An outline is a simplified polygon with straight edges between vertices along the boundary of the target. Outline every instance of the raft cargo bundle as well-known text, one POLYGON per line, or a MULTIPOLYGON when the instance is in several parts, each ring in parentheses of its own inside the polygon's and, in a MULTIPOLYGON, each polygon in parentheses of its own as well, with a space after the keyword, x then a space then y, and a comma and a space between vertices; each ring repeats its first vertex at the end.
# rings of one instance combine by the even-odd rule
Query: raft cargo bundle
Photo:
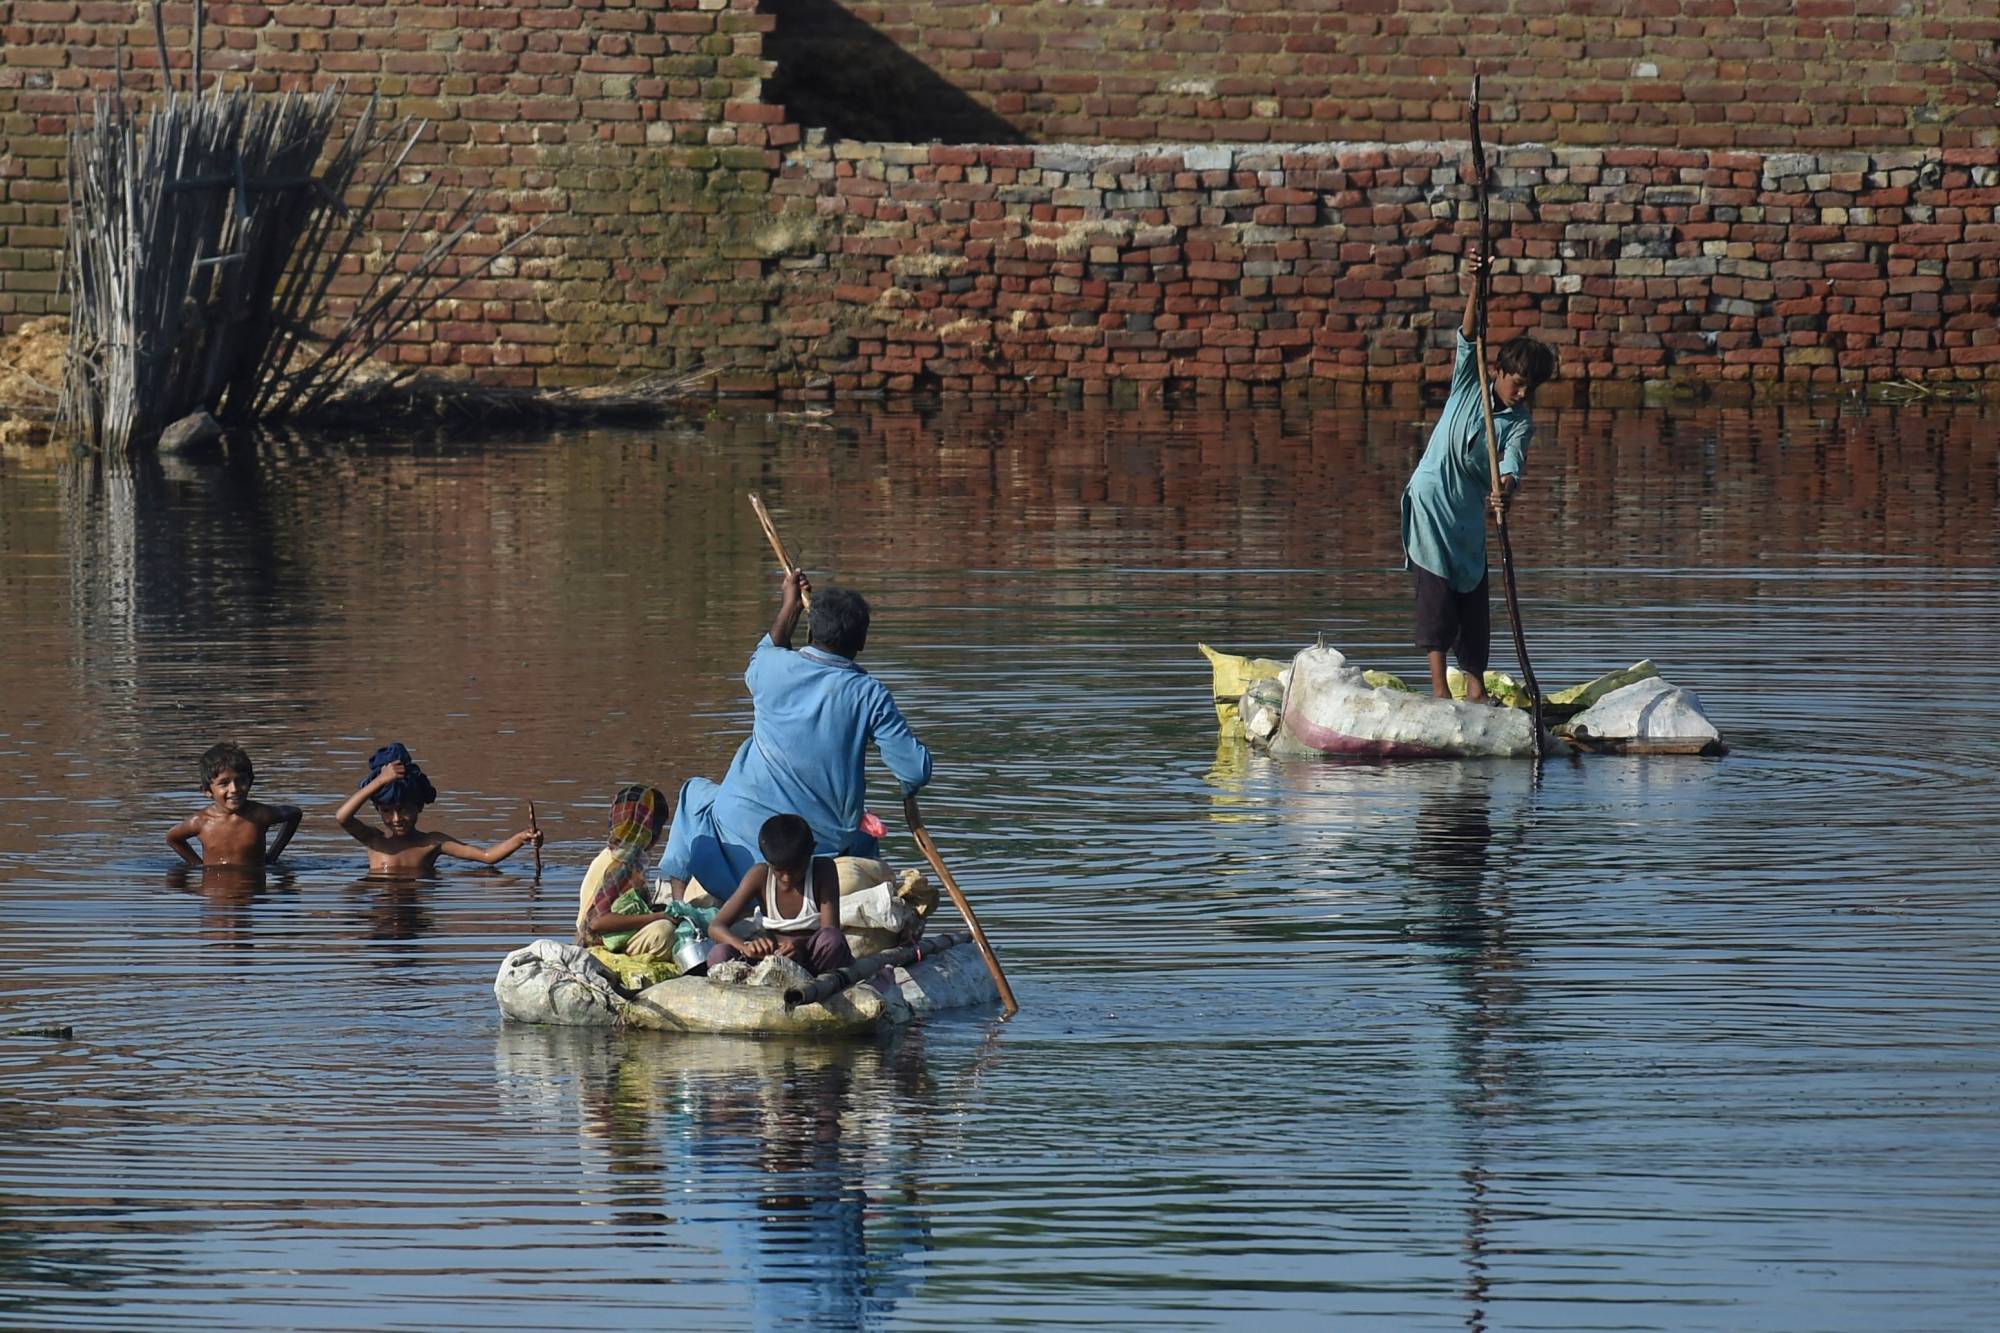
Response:
MULTIPOLYGON (((1483 681, 1493 704, 1440 699, 1414 690, 1390 673, 1363 669, 1323 642, 1300 651, 1289 663, 1222 653, 1205 644, 1197 645, 1211 663, 1213 696, 1219 723, 1280 757, 1322 756, 1378 759, 1534 757, 1536 750, 1527 692, 1503 673, 1488 671, 1483 681)), ((1721 755, 1727 750, 1695 692, 1668 682, 1648 660, 1543 698, 1543 713, 1552 721, 1548 738, 1578 753, 1721 755)), ((1454 692, 1463 692, 1464 677, 1453 670, 1454 692)))

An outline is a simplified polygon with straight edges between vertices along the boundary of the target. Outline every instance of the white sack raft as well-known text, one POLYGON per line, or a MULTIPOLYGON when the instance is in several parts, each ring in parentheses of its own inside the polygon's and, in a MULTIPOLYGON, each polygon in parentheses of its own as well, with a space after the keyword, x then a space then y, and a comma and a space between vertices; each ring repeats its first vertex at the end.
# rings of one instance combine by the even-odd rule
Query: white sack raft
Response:
POLYGON ((1473 756, 1532 757, 1535 749, 1530 716, 1514 709, 1449 700, 1367 683, 1362 672, 1334 648, 1313 647, 1298 653, 1285 676, 1278 728, 1271 740, 1273 751, 1363 757, 1406 758, 1473 756))
POLYGON ((1581 750, 1618 752, 1718 754, 1724 751, 1720 735, 1706 716, 1695 693, 1656 677, 1615 689, 1556 728, 1556 733, 1581 750))
MULTIPOLYGON (((1281 757, 1321 756, 1394 759, 1491 757, 1524 758, 1535 754, 1532 720, 1522 688, 1501 673, 1487 672, 1486 692, 1507 706, 1442 699, 1411 689, 1393 675, 1357 668, 1339 651, 1321 644, 1299 652, 1288 666, 1236 657, 1202 646, 1212 665, 1217 716, 1226 729, 1239 724, 1245 737, 1281 757)), ((1694 693, 1662 680, 1650 660, 1544 698, 1544 719, 1567 718, 1553 727, 1551 735, 1586 753, 1721 754, 1725 747, 1694 693)))
POLYGON ((517 1022, 582 1026, 625 1026, 666 1031, 835 1037, 861 1036, 938 1012, 996 1002, 997 989, 974 945, 967 941, 908 966, 887 967, 873 979, 815 1003, 787 1008, 784 990, 811 979, 797 964, 777 956, 750 964, 727 963, 713 976, 683 976, 664 981, 627 998, 613 986, 609 975, 585 950, 550 940, 539 940, 509 955, 502 963, 493 987, 503 1015, 517 1022))
POLYGON ((493 987, 503 1015, 519 1021, 566 1026, 606 1026, 615 1024, 625 1001, 614 986, 612 974, 583 947, 541 938, 507 956, 502 962, 493 987))

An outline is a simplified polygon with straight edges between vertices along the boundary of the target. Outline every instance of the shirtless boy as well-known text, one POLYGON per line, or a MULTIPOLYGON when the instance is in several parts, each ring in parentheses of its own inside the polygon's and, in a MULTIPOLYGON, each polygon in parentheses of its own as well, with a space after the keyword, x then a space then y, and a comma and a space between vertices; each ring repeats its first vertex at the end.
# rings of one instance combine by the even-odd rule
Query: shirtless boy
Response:
POLYGON ((371 777, 339 807, 335 817, 340 827, 369 849, 369 873, 402 877, 428 874, 442 855, 496 865, 526 845, 541 846, 544 835, 538 830, 524 830, 484 849, 463 843, 440 831, 420 831, 416 824, 424 807, 436 801, 437 791, 400 742, 378 750, 371 760, 371 777), (386 828, 379 831, 358 818, 362 803, 372 800, 386 828))
POLYGON ((299 827, 303 812, 293 805, 267 805, 249 798, 255 774, 248 753, 232 743, 213 745, 198 761, 202 790, 212 804, 168 831, 165 839, 186 864, 260 866, 276 861, 299 827), (275 825, 283 825, 274 845, 266 851, 265 833, 275 825), (191 840, 200 842, 200 852, 189 845, 191 840))

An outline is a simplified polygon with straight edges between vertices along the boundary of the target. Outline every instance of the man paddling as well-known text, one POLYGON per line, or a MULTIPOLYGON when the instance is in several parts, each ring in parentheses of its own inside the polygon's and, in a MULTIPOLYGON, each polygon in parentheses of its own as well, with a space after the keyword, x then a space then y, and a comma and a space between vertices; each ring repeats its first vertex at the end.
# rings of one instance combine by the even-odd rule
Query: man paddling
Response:
POLYGON ((760 860, 758 836, 766 821, 780 814, 799 814, 812 829, 815 855, 876 856, 877 837, 862 829, 866 750, 872 742, 908 797, 923 787, 932 776, 932 757, 906 724, 889 691, 853 661, 864 648, 871 618, 868 604, 859 594, 836 586, 814 596, 806 576, 794 570, 784 578, 781 603, 768 634, 753 651, 745 677, 754 704, 753 734, 741 745, 721 785, 697 776, 682 785, 659 870, 679 899, 692 878, 717 899, 725 899, 760 860), (810 597, 809 646, 795 651, 791 642, 804 603, 810 597))
MULTIPOLYGON (((1474 338, 1478 277, 1486 258, 1473 248, 1466 261, 1472 282, 1458 334, 1450 395, 1401 499, 1401 528, 1407 568, 1414 572, 1416 609, 1415 644, 1426 654, 1434 696, 1450 699, 1445 652, 1454 651, 1467 679, 1467 701, 1484 702, 1483 676, 1491 653, 1485 510, 1493 486, 1484 436, 1474 338)), ((1534 430, 1530 410, 1535 389, 1555 375, 1558 358, 1547 345, 1523 334, 1502 345, 1496 357, 1491 404, 1501 479, 1496 506, 1511 503, 1534 430)))

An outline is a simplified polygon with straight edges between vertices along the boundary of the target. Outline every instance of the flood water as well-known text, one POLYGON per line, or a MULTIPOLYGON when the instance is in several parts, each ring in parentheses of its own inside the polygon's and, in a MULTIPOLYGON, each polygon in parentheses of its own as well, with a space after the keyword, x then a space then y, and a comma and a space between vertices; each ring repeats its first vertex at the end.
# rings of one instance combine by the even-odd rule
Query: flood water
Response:
MULTIPOLYGON (((1274 762, 1218 741, 1197 641, 1275 656, 1324 635, 1356 659, 1415 674, 1395 501, 1426 427, 1422 410, 882 409, 779 418, 749 407, 682 429, 476 444, 274 445, 259 455, 116 470, 0 462, 0 1324, 28 1328, 824 1328, 1979 1329, 2000 1294, 2000 813, 1999 415, 1821 406, 1546 412, 1515 524, 1528 640, 1547 689, 1646 657, 1699 694, 1733 748, 1728 757, 1352 765, 1274 762), (535 936, 565 937, 616 786, 719 774, 748 726, 741 666, 774 609, 775 574, 743 492, 759 489, 816 581, 856 585, 877 609, 865 657, 939 758, 925 818, 1000 949, 1023 1011, 947 1018, 850 1048, 511 1026, 489 989, 500 957, 535 936), (528 856, 403 884, 374 881, 331 813, 387 740, 406 741, 443 793, 424 823, 482 844, 521 828, 531 798, 551 839, 539 885, 528 856), (220 738, 250 749, 259 796, 308 811, 282 869, 256 883, 176 870, 162 833, 199 806, 195 758, 220 738)), ((898 814, 880 766, 874 808, 898 814)))

